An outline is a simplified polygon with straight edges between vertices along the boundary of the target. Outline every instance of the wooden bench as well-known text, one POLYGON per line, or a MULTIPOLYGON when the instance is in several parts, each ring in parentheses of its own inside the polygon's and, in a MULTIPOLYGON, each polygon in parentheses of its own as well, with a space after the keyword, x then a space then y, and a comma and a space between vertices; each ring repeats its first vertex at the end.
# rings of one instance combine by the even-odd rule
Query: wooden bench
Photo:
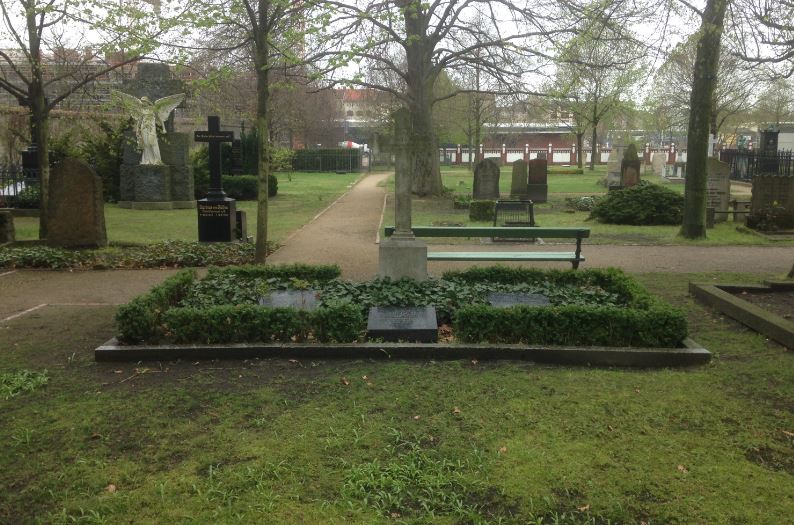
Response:
MULTIPOLYGON (((581 255, 581 240, 590 236, 590 230, 586 228, 555 228, 533 227, 446 227, 416 226, 411 229, 416 237, 492 237, 518 239, 552 238, 559 239, 576 239, 576 250, 571 252, 547 252, 543 251, 525 252, 428 252, 427 259, 438 261, 564 261, 572 263, 573 269, 577 269, 580 262, 586 260, 581 255)), ((391 236, 394 231, 394 227, 386 227, 383 234, 387 237, 391 236)))

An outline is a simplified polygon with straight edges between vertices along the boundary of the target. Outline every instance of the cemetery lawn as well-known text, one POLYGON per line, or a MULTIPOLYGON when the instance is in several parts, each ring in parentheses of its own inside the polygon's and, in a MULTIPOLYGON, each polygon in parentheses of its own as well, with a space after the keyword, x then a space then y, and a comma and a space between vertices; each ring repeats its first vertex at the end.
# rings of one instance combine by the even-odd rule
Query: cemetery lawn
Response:
POLYGON ((14 392, 8 400, 1 396, 0 523, 220 523, 381 523, 430 524, 495 523, 507 524, 548 523, 578 524, 645 523, 776 524, 790 521, 794 497, 794 354, 692 301, 687 294, 688 281, 757 282, 761 275, 655 273, 636 276, 648 289, 687 311, 693 338, 716 354, 711 365, 681 370, 587 369, 514 362, 275 360, 96 364, 91 350, 114 332, 112 307, 48 307, 3 325, 1 335, 0 393, 14 392), (5 389, 9 376, 30 388, 5 389), (18 370, 47 371, 45 376, 19 374, 18 370))
MULTIPOLYGON (((278 242, 309 221, 348 189, 362 175, 357 173, 336 174, 332 173, 276 173, 279 183, 278 195, 269 200, 269 239, 278 242)), ((108 239, 111 244, 144 244, 165 240, 177 240, 198 241, 196 209, 163 211, 155 210, 133 210, 123 209, 114 204, 105 204, 105 214, 108 239)), ((32 240, 38 238, 38 218, 15 218, 17 240, 32 240)), ((238 201, 236 208, 247 212, 248 236, 256 236, 256 201, 238 201)))

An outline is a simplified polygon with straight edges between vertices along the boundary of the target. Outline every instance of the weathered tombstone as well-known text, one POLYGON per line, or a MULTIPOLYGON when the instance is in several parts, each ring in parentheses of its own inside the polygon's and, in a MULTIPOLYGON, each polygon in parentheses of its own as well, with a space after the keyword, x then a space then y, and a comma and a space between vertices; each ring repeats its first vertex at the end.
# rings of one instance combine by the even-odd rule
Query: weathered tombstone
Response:
POLYGON ((512 167, 511 195, 517 197, 525 197, 528 193, 528 163, 522 159, 514 161, 512 167))
POLYGON ((781 176, 770 174, 758 173, 753 176, 752 181, 751 215, 755 215, 766 209, 774 207, 781 208, 786 211, 780 213, 786 217, 780 217, 786 220, 794 220, 794 176, 781 176))
POLYGON ((235 234, 237 239, 244 242, 248 240, 247 231, 247 221, 246 212, 241 210, 236 210, 236 219, 235 234))
POLYGON ((104 213, 103 186, 102 181, 89 165, 78 159, 67 158, 54 166, 51 171, 49 184, 50 196, 48 206, 48 223, 47 244, 56 247, 107 247, 107 239, 104 213))
POLYGON ((623 158, 621 162, 621 187, 625 188, 634 186, 640 183, 640 179, 641 161, 638 156, 635 144, 630 144, 624 152, 623 158))
MULTIPOLYGON (((720 161, 710 156, 707 160, 707 207, 712 208, 718 212, 728 212, 730 197, 730 165, 720 161)), ((715 213, 715 222, 722 222, 727 220, 727 213, 715 213)))
POLYGON ((11 211, 0 211, 0 245, 6 243, 10 243, 15 241, 15 228, 13 215, 11 211))
POLYGON ((551 304, 547 296, 542 294, 496 293, 490 293, 487 297, 488 302, 492 307, 499 308, 507 308, 515 306, 524 306, 539 307, 548 306, 551 304))
POLYGON ((269 293, 259 299, 259 305, 268 308, 292 308, 302 310, 311 311, 317 309, 319 303, 317 297, 317 292, 313 290, 277 290, 269 293))
MULTIPOLYGON (((174 132, 173 112, 164 119, 165 128, 157 140, 162 164, 141 164, 142 156, 135 134, 131 130, 127 132, 120 170, 120 207, 135 209, 183 209, 196 207, 192 167, 189 161, 190 136, 186 134, 174 132)), ((184 84, 181 80, 173 78, 168 64, 152 63, 140 63, 138 68, 136 77, 124 84, 122 91, 137 98, 147 97, 151 102, 186 91, 184 84)))
POLYGON ((239 175, 243 173, 242 150, 242 139, 235 139, 232 141, 231 152, 231 174, 235 175, 239 175))
POLYGON ((658 150, 657 152, 654 152, 652 159, 652 167, 654 175, 658 177, 662 177, 665 176, 665 167, 667 158, 667 154, 658 150))
POLYGON ((438 330, 435 307, 430 306, 420 307, 372 307, 369 311, 367 330, 367 338, 372 339, 382 339, 389 342, 408 341, 431 343, 437 342, 438 330))
POLYGON ((548 174, 548 160, 539 158, 529 161, 528 166, 528 195, 529 199, 536 203, 540 203, 547 202, 548 198, 548 186, 547 182, 548 174))
POLYGON ((208 121, 208 131, 195 131, 194 141, 199 142, 208 142, 209 152, 210 186, 207 197, 198 201, 198 232, 199 242, 230 242, 236 238, 237 220, 235 200, 227 197, 222 188, 221 142, 230 142, 233 138, 232 132, 225 132, 220 130, 220 118, 216 116, 209 116, 208 121))
POLYGON ((621 160, 617 148, 614 148, 610 151, 607 163, 607 186, 608 190, 617 189, 621 188, 621 179, 620 164, 621 160))
POLYGON ((474 200, 491 200, 498 199, 500 195, 499 190, 500 169, 497 163, 492 159, 488 158, 481 161, 475 166, 473 188, 473 196, 474 200))
POLYGON ((681 179, 686 179, 686 162, 678 161, 674 163, 675 173, 675 177, 681 179))

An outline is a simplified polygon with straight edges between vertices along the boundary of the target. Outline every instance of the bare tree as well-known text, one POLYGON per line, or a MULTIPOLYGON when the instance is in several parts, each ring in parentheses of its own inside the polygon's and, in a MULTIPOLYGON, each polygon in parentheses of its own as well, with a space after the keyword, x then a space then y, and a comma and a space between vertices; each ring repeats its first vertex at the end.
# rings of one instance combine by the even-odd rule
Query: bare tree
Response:
POLYGON ((168 22, 163 18, 163 24, 156 23, 145 14, 152 12, 133 1, 117 4, 100 0, 1 0, 0 5, 4 35, 17 46, 12 51, 0 50, 0 89, 10 94, 29 112, 31 141, 37 147, 41 197, 40 238, 47 238, 47 205, 49 201, 49 119, 51 111, 68 98, 100 78, 140 59, 155 49, 154 38, 168 22), (92 33, 92 39, 70 35, 92 33))
POLYGON ((411 114, 413 162, 413 191, 419 195, 438 194, 442 190, 436 139, 433 132, 432 117, 434 104, 459 93, 478 92, 477 88, 460 87, 455 93, 437 96, 433 87, 444 70, 454 79, 463 70, 478 71, 496 88, 488 90, 495 94, 531 91, 526 81, 527 73, 540 72, 550 61, 556 42, 568 40, 586 14, 573 3, 542 0, 530 4, 510 1, 468 0, 435 0, 428 2, 417 0, 356 0, 352 1, 330 0, 328 4, 335 8, 337 14, 329 27, 334 29, 333 40, 341 51, 325 65, 329 69, 354 60, 359 62, 359 71, 339 70, 332 80, 390 92, 411 114), (378 81, 385 72, 399 80, 398 86, 378 81))
POLYGON ((256 79, 256 123, 258 138, 258 176, 259 180, 255 261, 265 264, 268 244, 268 180, 271 170, 272 79, 277 70, 284 78, 291 77, 306 80, 305 69, 301 66, 312 59, 306 49, 313 45, 309 38, 316 24, 323 25, 327 19, 318 13, 321 8, 310 2, 294 2, 290 0, 184 0, 190 7, 189 15, 198 33, 185 46, 192 49, 201 48, 208 52, 214 65, 235 68, 253 68, 256 79))
MULTIPOLYGON (((726 50, 721 50, 717 64, 717 80, 712 101, 712 107, 709 124, 712 137, 716 140, 720 131, 730 118, 751 110, 757 88, 756 74, 737 57, 726 50)), ((695 63, 700 35, 696 34, 677 46, 671 53, 656 75, 654 97, 667 107, 676 124, 682 127, 689 121, 690 109, 690 100, 695 74, 695 63)))
POLYGON ((782 122, 785 122, 794 119, 794 86, 791 81, 783 78, 777 78, 766 83, 766 87, 758 97, 756 105, 755 120, 760 125, 767 123, 778 125, 782 122))
POLYGON ((768 71, 777 76, 788 78, 794 76, 794 0, 733 0, 729 21, 728 34, 733 53, 751 63, 767 66, 768 71))
POLYGON ((698 42, 693 71, 693 78, 690 99, 690 113, 688 131, 687 177, 685 184, 685 202, 683 224, 680 232, 683 237, 693 239, 706 237, 705 217, 706 213, 706 193, 708 145, 714 110, 714 95, 717 85, 719 62, 724 18, 729 0, 708 0, 704 10, 700 11, 692 7, 701 18, 701 25, 697 38, 698 42))

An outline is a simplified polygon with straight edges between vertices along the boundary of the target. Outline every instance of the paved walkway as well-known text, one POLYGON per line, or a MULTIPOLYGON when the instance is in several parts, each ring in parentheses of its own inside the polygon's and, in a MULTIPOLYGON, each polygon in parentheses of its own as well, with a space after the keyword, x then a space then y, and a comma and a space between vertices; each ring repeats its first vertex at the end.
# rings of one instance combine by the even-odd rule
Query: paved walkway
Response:
MULTIPOLYGON (((378 249, 376 237, 381 218, 386 190, 377 184, 387 178, 389 174, 374 174, 366 177, 311 222, 284 241, 285 245, 269 258, 270 263, 304 262, 309 263, 338 263, 342 267, 343 277, 358 280, 370 279, 377 273, 378 249)), ((16 316, 32 313, 48 305, 73 305, 77 307, 105 306, 123 304, 175 272, 172 270, 145 270, 81 271, 76 272, 27 270, 11 271, 0 270, 0 324, 16 316)), ((794 262, 794 250, 790 247, 762 246, 613 246, 585 244, 583 251, 586 261, 583 268, 616 266, 632 272, 744 272, 785 276, 794 262)), ((493 251, 494 244, 466 245, 434 245, 430 248, 439 251, 474 250, 493 251)), ((431 262, 429 268, 431 274, 439 275, 448 268, 462 268, 471 263, 449 262, 431 262)), ((523 250, 525 246, 500 243, 498 251, 523 250)), ((568 268, 566 263, 533 263, 533 266, 568 268)), ((559 250, 559 246, 551 245, 533 246, 533 250, 559 250)), ((391 224, 391 217, 384 220, 391 224)))

